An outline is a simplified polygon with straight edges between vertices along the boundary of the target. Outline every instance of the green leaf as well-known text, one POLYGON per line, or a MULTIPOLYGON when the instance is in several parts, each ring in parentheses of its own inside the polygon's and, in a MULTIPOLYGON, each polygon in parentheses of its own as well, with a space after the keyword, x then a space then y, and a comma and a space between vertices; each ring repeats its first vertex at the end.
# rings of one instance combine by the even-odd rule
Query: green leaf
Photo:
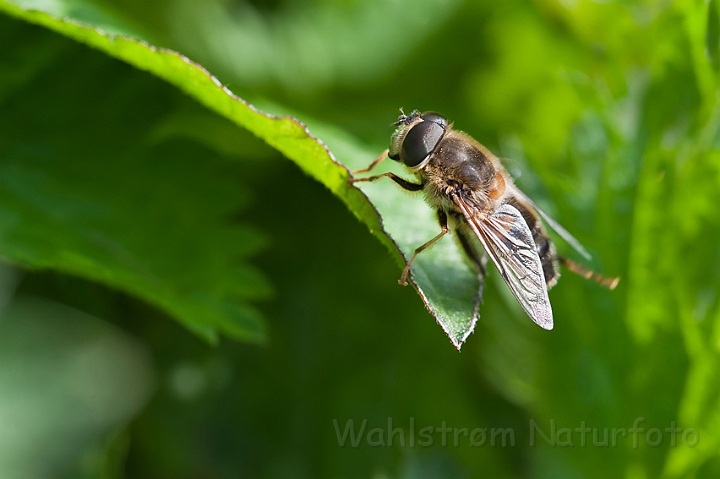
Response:
MULTIPOLYGON (((255 230, 232 219, 249 206, 250 197, 238 176, 242 168, 228 169, 226 161, 194 145, 159 140, 154 132, 173 116, 165 84, 69 41, 59 42, 51 32, 33 35, 38 44, 52 43, 64 53, 38 69, 34 60, 9 47, 2 53, 14 58, 10 74, 0 80, 7 97, 0 104, 3 123, 0 134, 0 250, 5 258, 34 268, 50 268, 97 281, 125 291, 158 306, 197 333, 212 340, 218 330, 236 339, 262 341, 265 333, 259 315, 247 302, 268 296, 267 280, 246 261, 264 245, 264 238, 255 230), (26 77, 25 88, 16 85, 13 78, 26 77), (76 105, 96 105, 89 110, 76 105)), ((24 26, 12 35, 21 46, 31 26, 24 26)), ((4 26, 17 23, 2 17, 4 26)))
MULTIPOLYGON (((305 124, 289 116, 276 116, 261 111, 235 95, 202 67, 177 52, 156 48, 144 42, 115 34, 132 30, 107 19, 101 11, 91 10, 90 19, 103 25, 104 30, 79 23, 69 17, 83 11, 76 2, 71 8, 57 1, 50 14, 32 8, 43 8, 44 4, 28 1, 17 3, 0 0, 0 8, 9 14, 43 26, 96 48, 139 68, 150 72, 178 87, 207 107, 251 132, 285 155, 341 199, 356 216, 369 227, 370 231, 400 259, 399 251, 408 258, 416 247, 436 235, 438 228, 432 213, 419 197, 410 198, 388 181, 356 188, 348 183, 349 170, 365 167, 378 154, 346 135, 307 119, 313 135, 305 124)), ((104 282, 149 300, 180 319, 188 318, 188 301, 200 301, 204 308, 196 308, 188 324, 197 325, 203 315, 215 316, 210 322, 235 336, 259 337, 257 318, 245 306, 231 312, 217 303, 213 295, 179 301, 171 300, 139 279, 138 275, 119 275, 115 265, 88 254, 87 245, 65 245, 63 255, 8 248, 3 253, 9 258, 30 266, 55 268, 104 282), (230 321, 221 320, 227 315, 246 318, 240 329, 234 329, 230 321)), ((429 310, 436 318, 458 349, 473 329, 477 281, 452 239, 445 238, 433 250, 419 257, 413 268, 412 281, 429 310)), ((59 221, 54 228, 65 228, 69 226, 59 221)))

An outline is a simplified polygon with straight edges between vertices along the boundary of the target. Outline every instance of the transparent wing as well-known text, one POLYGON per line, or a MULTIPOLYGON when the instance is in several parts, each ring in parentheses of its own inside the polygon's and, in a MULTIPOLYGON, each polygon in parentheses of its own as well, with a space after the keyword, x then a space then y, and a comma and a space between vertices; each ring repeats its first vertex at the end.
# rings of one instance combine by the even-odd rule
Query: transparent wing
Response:
POLYGON ((513 192, 518 196, 531 205, 552 229, 580 254, 589 261, 593 258, 592 257, 578 240, 555 220, 548 215, 535 204, 531 199, 515 186, 513 184, 513 192))
POLYGON ((484 215, 457 195, 452 199, 462 212, 470 227, 478 238, 513 294, 525 311, 536 324, 548 330, 553 328, 553 316, 541 263, 531 232, 518 210, 509 205, 503 205, 491 216, 484 215))

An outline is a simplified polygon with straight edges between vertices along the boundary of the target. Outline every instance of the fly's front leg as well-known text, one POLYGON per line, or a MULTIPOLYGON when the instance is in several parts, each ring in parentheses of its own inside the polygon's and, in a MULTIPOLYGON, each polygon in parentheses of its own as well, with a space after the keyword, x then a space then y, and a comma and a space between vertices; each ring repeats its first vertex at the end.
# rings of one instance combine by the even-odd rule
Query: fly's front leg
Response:
POLYGON ((355 175, 369 172, 375 168, 381 162, 388 157, 389 150, 387 149, 382 153, 366 168, 358 170, 352 172, 353 176, 355 175))
POLYGON ((377 180, 381 178, 387 177, 391 179, 404 189, 410 191, 419 191, 423 189, 423 185, 410 182, 398 176, 391 172, 381 174, 364 178, 353 178, 349 180, 350 183, 363 182, 368 182, 377 180))
MULTIPOLYGON (((351 184, 358 182, 368 182, 375 181, 381 178, 388 177, 404 189, 410 191, 418 191, 423 189, 423 185, 410 182, 390 172, 385 173, 364 178, 351 178, 347 181, 351 184)), ((367 168, 362 169, 352 172, 353 176, 358 174, 370 172, 372 170, 381 162, 388 157, 388 150, 386 149, 383 153, 376 158, 367 168)))
POLYGON ((407 263, 405 268, 399 281, 401 285, 405 286, 408 284, 407 279, 409 275, 412 264, 418 254, 430 247, 446 234, 449 232, 447 216, 445 212, 439 209, 437 212, 438 219, 441 229, 440 233, 429 241, 415 249, 413 255, 407 263))

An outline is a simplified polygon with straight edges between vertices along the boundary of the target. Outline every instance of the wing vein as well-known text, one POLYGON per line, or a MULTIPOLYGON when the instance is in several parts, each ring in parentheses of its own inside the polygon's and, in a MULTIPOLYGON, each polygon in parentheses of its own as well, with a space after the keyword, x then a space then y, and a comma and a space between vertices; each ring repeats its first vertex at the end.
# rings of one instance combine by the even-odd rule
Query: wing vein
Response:
POLYGON ((451 194, 453 202, 459 209, 470 228, 481 243, 500 273, 507 286, 532 320, 545 329, 552 329, 553 325, 552 309, 549 300, 541 262, 531 232, 518 210, 508 204, 501 205, 496 211, 489 215, 481 211, 472 200, 468 200, 460 193, 451 194))

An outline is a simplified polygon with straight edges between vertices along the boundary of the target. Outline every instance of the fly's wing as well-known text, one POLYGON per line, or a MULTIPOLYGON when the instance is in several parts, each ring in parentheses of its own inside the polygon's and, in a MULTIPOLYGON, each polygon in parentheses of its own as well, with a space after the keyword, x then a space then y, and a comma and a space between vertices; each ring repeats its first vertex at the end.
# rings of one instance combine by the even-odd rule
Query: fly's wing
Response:
POLYGON ((513 192, 533 207, 548 225, 571 246, 586 259, 589 261, 593 258, 591 256, 580 242, 569 232, 556 221, 539 208, 531 199, 515 186, 513 184, 513 192))
POLYGON ((453 200, 462 212, 470 227, 480 241, 513 294, 530 318, 541 327, 548 330, 553 328, 553 318, 541 262, 530 230, 519 211, 510 205, 502 205, 492 216, 485 215, 460 196, 453 196, 453 200))

